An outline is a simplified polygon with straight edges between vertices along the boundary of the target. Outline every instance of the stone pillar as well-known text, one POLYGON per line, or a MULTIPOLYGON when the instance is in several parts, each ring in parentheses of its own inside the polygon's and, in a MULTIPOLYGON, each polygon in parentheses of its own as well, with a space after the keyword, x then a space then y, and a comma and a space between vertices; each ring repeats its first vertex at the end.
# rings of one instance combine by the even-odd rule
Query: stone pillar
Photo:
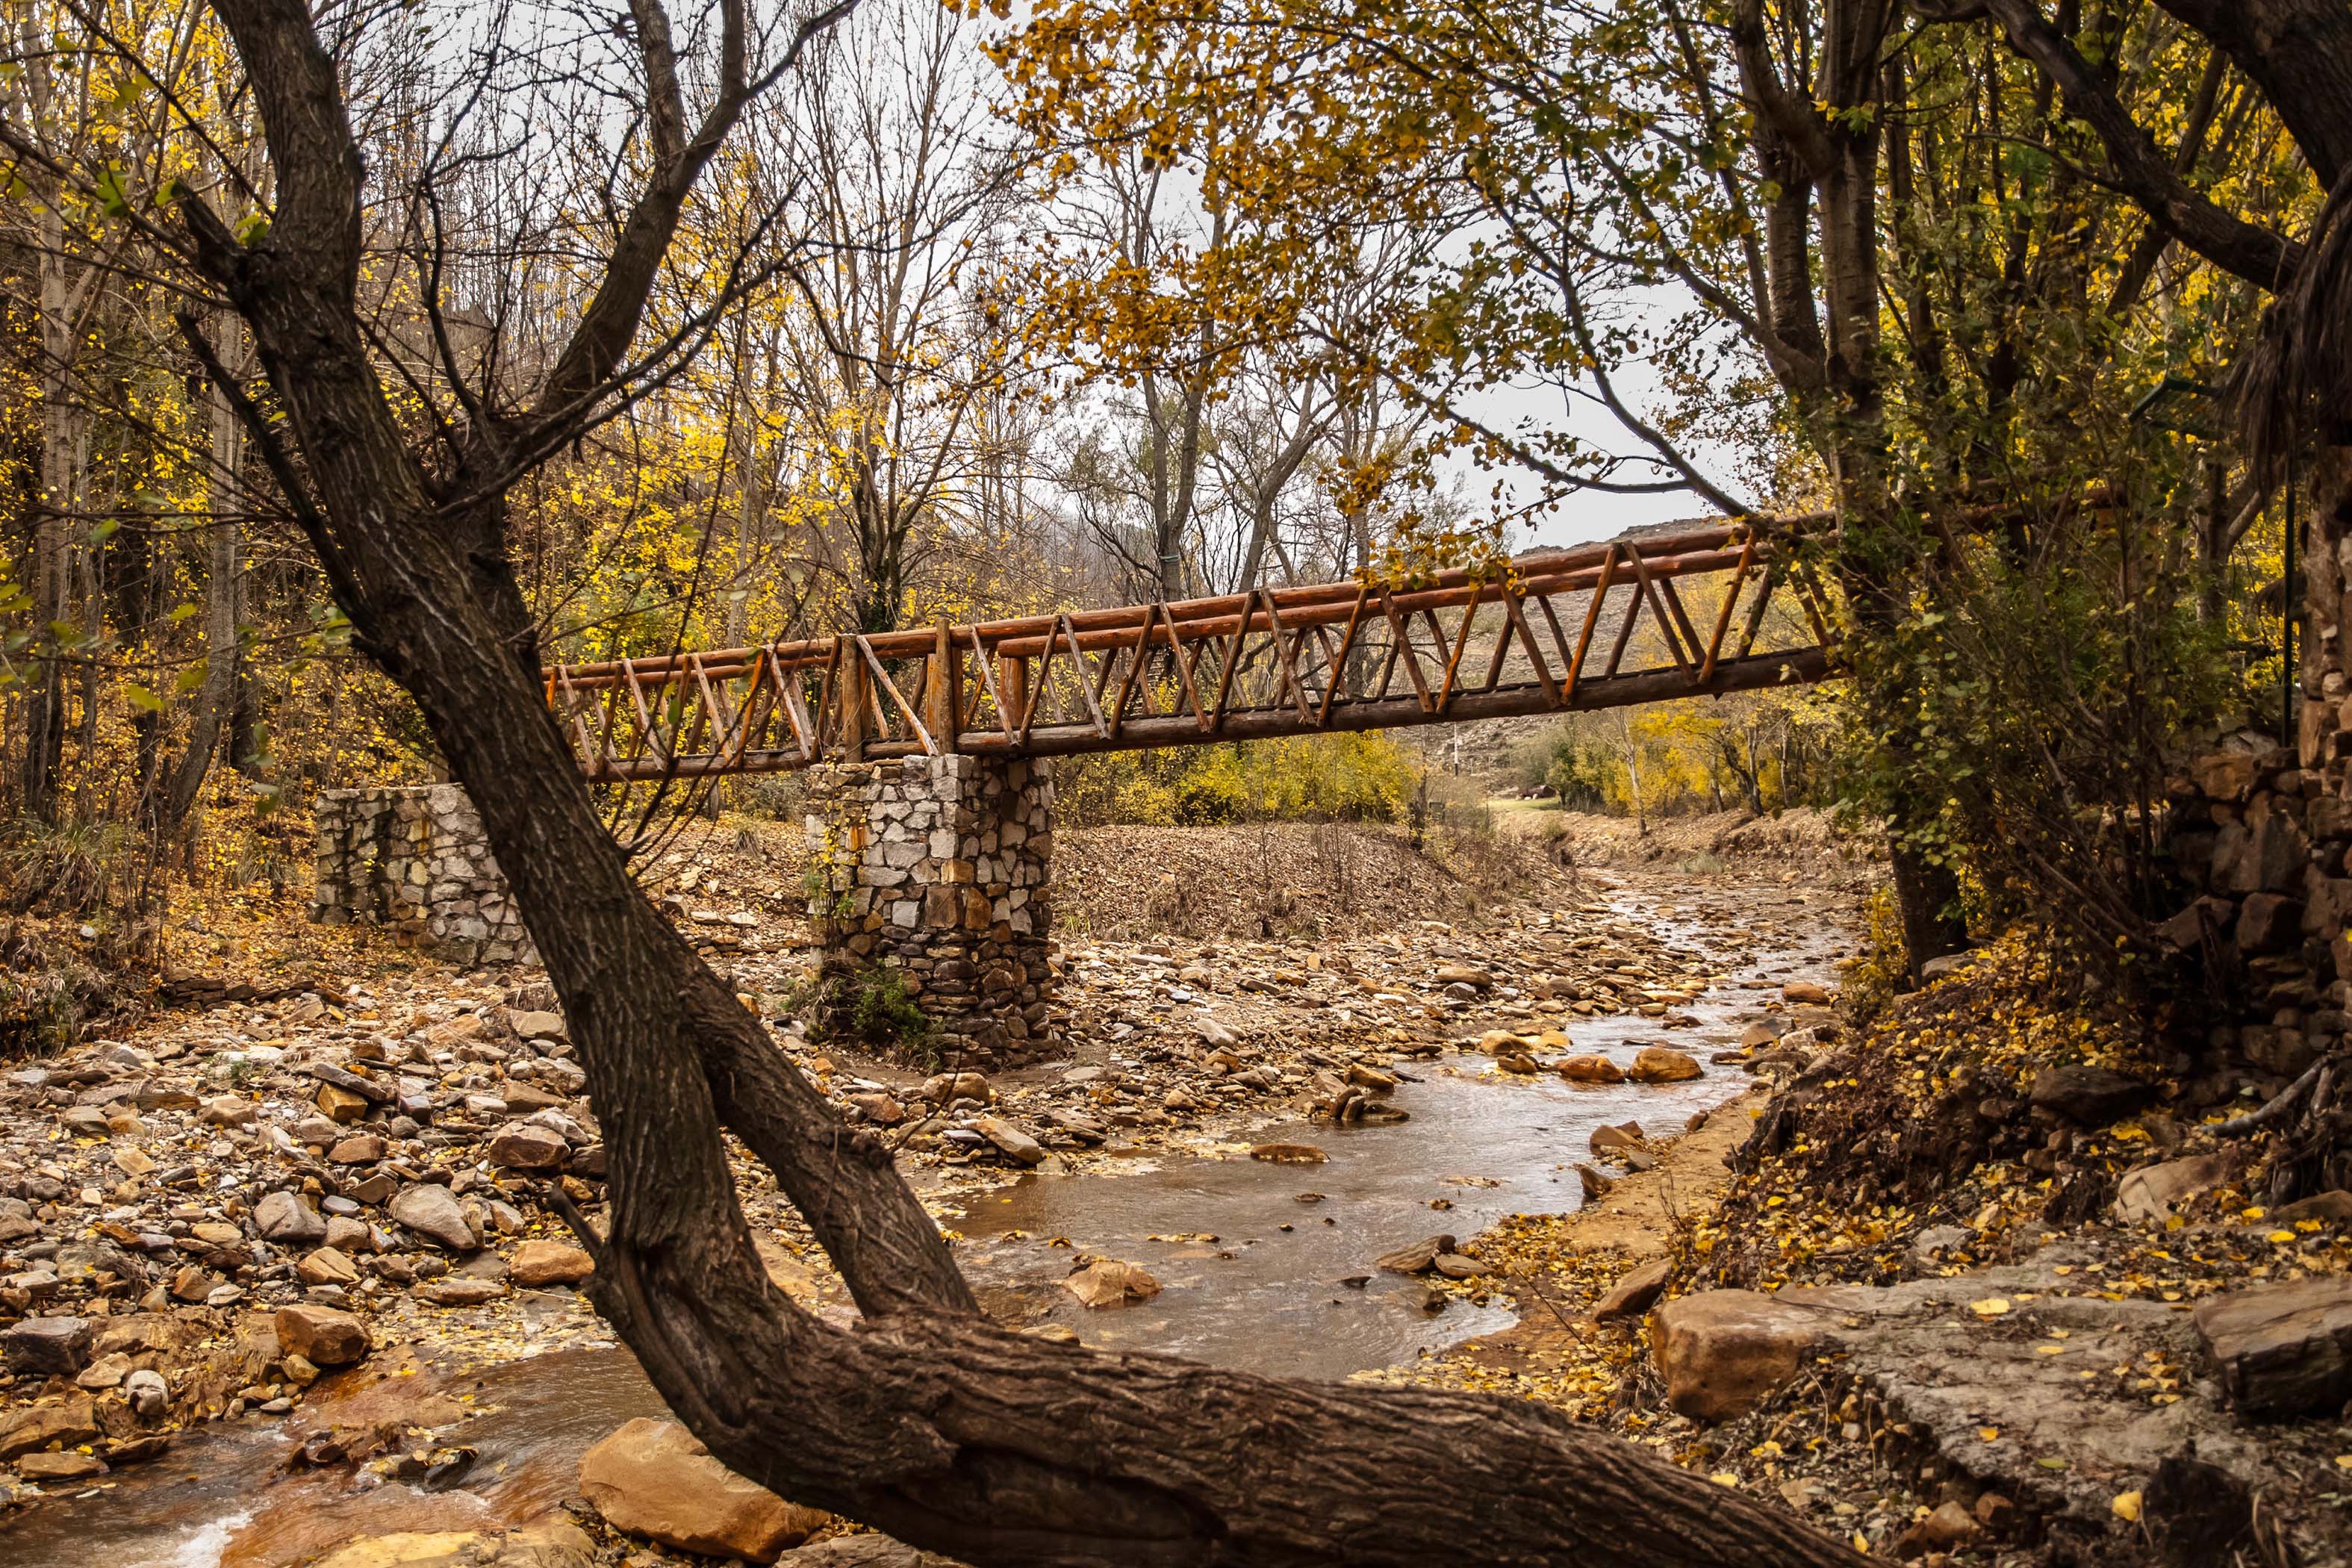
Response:
POLYGON ((941 1061, 997 1068, 1045 1055, 1057 1046, 1047 952, 1050 930, 1051 776, 1045 763, 945 756, 814 766, 807 773, 810 914, 821 944, 819 1024, 831 1032, 856 1035, 860 1001, 893 976, 932 1026, 929 1045, 941 1061))
POLYGON ((441 959, 466 964, 535 962, 535 954, 477 812, 460 785, 446 784, 325 791, 315 803, 316 874, 310 918, 321 923, 363 922, 390 926, 399 941, 441 959))

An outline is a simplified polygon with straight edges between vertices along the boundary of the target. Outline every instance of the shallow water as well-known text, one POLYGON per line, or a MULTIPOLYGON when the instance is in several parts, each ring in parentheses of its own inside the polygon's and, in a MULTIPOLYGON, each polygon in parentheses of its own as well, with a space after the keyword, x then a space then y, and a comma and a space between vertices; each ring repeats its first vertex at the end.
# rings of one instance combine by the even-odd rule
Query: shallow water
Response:
MULTIPOLYGON (((1438 1232, 1467 1239, 1509 1213, 1566 1211, 1580 1201, 1573 1169, 1594 1126, 1635 1118, 1655 1134, 1745 1089, 1747 1075, 1725 1067, 1684 1085, 1591 1087, 1494 1075, 1486 1058, 1449 1052, 1430 1062, 1408 1062, 1393 1103, 1412 1115, 1403 1124, 1351 1129, 1279 1121, 1252 1132, 1251 1142, 1311 1142, 1329 1156, 1323 1165, 1271 1164, 1246 1158, 1173 1159, 1128 1173, 1021 1179, 1011 1187, 965 1199, 958 1255, 986 1301, 1024 1321, 1065 1321, 1097 1347, 1169 1352, 1244 1370, 1331 1378, 1410 1360, 1510 1322, 1506 1308, 1455 1300, 1429 1312, 1422 1283, 1377 1270, 1374 1258, 1438 1232), (1122 1310, 1087 1312, 1057 1284, 1082 1251, 1144 1265, 1165 1287, 1152 1300, 1122 1310)), ((277 1568, 308 1560, 351 1538, 405 1530, 448 1531, 520 1522, 573 1494, 580 1454, 622 1422, 664 1409, 625 1349, 565 1350, 454 1378, 421 1374, 415 1384, 465 1401, 470 1415, 441 1440, 475 1447, 478 1458, 449 1489, 436 1491, 330 1470, 291 1473, 292 1428, 236 1422, 186 1432, 161 1461, 106 1477, 103 1491, 39 1505, 0 1531, 0 1563, 11 1568, 277 1568)), ((1624 900, 1672 942, 1705 952, 1733 921, 1763 922, 1755 958, 1685 1008, 1700 1024, 1671 1031, 1642 1017, 1565 1021, 1575 1047, 1628 1059, 1642 1043, 1667 1043, 1704 1058, 1756 1017, 1768 993, 1740 983, 1823 976, 1849 938, 1838 921, 1790 914, 1805 901, 1770 889, 1706 887, 1705 911, 1624 900)), ((331 1419, 340 1403, 367 1397, 364 1370, 315 1394, 303 1420, 331 1419)))

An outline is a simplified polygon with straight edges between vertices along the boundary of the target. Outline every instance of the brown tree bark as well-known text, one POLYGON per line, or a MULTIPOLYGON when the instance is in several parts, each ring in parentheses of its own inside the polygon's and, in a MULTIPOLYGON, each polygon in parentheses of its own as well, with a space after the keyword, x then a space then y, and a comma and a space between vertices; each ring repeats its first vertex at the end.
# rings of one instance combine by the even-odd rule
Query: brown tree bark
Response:
MULTIPOLYGON (((1262 1378, 1155 1356, 1104 1354, 1004 1331, 981 1316, 940 1235, 877 1141, 845 1126, 634 885, 541 696, 531 627, 506 552, 499 466, 536 448, 624 363, 637 310, 600 292, 530 420, 476 434, 456 474, 434 479, 404 444, 353 321, 361 168, 328 58, 299 0, 215 0, 250 74, 278 174, 279 211, 268 235, 239 245, 194 195, 180 205, 204 268, 248 326, 292 439, 289 451, 257 416, 247 420, 257 454, 284 483, 363 648, 415 696, 455 773, 471 792, 572 1024, 608 1150, 608 1229, 597 1247, 594 1298, 677 1414, 730 1466, 795 1500, 836 1510, 911 1542, 990 1565, 1405 1564, 1470 1552, 1482 1563, 1645 1568, 1714 1563, 1793 1568, 1860 1561, 1796 1521, 1525 1401, 1262 1378), (825 1326, 767 1283, 737 1203, 720 1129, 730 1129, 772 1170, 841 1270, 866 1320, 853 1332, 825 1326)), ((675 225, 688 143, 675 100, 656 105, 654 186, 625 224, 606 289, 642 292, 675 225)), ((657 100, 667 34, 648 0, 636 0, 657 100)), ((744 17, 730 8, 726 28, 739 49, 744 17)))

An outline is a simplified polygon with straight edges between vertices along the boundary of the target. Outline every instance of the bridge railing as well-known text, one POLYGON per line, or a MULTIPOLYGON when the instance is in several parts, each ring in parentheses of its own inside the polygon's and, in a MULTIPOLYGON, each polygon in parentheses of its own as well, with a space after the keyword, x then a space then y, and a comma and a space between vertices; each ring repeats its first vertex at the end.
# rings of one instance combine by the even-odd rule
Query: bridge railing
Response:
POLYGON ((1491 577, 1454 570, 1403 589, 1355 582, 1264 589, 1229 595, 557 667, 547 673, 547 696, 593 780, 610 782, 795 770, 821 761, 948 752, 1039 756, 1444 722, 1614 706, 1818 679, 1828 670, 1830 622, 1820 585, 1764 526, 1731 521, 1522 556, 1491 577))

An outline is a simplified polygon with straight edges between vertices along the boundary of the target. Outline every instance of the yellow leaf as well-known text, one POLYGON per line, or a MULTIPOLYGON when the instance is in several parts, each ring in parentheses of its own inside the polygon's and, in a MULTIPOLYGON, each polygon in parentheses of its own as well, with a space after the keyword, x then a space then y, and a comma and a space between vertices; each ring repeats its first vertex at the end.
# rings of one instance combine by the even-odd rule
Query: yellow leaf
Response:
POLYGON ((1730 1488, 1736 1488, 1740 1484, 1738 1476, 1730 1472, 1717 1472, 1709 1478, 1717 1484, 1730 1488))
POLYGON ((1978 1434, 1981 1441, 1989 1443, 1996 1441, 2000 1437, 2000 1429, 1997 1426, 1985 1426, 1978 1428, 1978 1434))
POLYGON ((2137 1522, 2141 1516, 2142 1505, 2142 1493, 2136 1489, 2118 1494, 2111 1500, 2111 1511, 2116 1517, 2127 1522, 2137 1522))
POLYGON ((2005 1298, 1994 1297, 1973 1301, 1970 1305, 1970 1310, 1980 1317, 1992 1317, 2005 1314, 2011 1310, 2011 1304, 2005 1298))

